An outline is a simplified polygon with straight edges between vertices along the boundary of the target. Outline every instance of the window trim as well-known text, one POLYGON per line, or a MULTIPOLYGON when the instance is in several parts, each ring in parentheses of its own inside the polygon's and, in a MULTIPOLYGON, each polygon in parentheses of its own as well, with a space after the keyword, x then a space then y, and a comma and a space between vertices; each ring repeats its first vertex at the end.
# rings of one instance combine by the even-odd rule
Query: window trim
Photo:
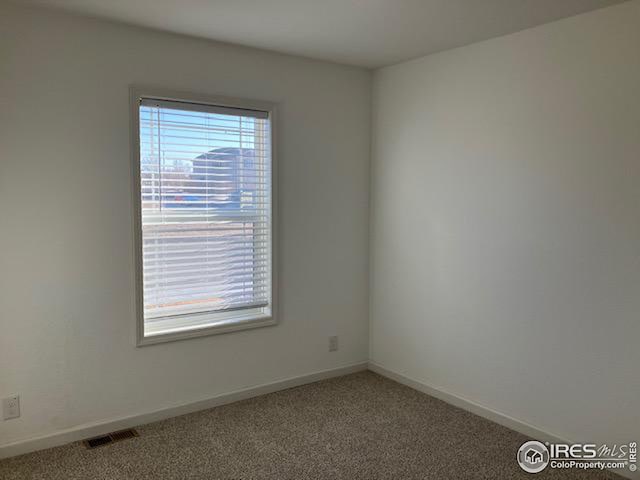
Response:
POLYGON ((132 178, 134 253, 134 285, 137 347, 211 335, 216 335, 278 324, 278 248, 277 229, 278 205, 276 132, 277 128, 277 108, 275 103, 263 101, 204 94, 196 94, 153 87, 134 85, 130 87, 130 134, 132 178), (270 121, 271 164, 271 296, 270 315, 240 317, 232 323, 159 334, 144 337, 144 328, 142 230, 140 156, 139 127, 139 107, 141 98, 152 98, 160 100, 173 101, 268 112, 270 121))

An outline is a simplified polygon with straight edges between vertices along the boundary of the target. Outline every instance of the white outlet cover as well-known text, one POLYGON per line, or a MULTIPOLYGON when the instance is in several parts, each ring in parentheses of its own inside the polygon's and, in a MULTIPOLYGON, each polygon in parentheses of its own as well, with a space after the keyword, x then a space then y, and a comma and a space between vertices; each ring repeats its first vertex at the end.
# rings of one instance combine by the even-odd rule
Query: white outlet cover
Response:
POLYGON ((16 395, 9 397, 2 399, 3 420, 7 420, 20 417, 20 399, 18 395, 16 395))

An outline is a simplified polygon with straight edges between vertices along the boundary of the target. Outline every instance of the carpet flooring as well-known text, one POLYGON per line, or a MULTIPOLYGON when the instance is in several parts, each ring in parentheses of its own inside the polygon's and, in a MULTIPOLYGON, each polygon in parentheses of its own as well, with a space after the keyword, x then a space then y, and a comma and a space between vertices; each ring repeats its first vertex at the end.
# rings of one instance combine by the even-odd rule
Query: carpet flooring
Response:
POLYGON ((88 450, 79 442, 0 461, 0 480, 44 479, 51 480, 98 479, 113 480, 128 479, 343 479, 347 480, 404 479, 620 479, 614 474, 598 471, 547 470, 535 475, 524 473, 516 463, 516 452, 526 438, 520 434, 370 372, 363 372, 311 384, 138 427, 139 437, 88 450))

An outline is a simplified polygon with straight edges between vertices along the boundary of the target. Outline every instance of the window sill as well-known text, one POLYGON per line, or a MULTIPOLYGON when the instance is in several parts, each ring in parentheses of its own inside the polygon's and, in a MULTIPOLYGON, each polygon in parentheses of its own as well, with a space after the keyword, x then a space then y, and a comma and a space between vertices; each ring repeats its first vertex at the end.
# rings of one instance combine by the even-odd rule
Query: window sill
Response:
POLYGON ((261 327, 270 326, 277 324, 277 320, 270 314, 264 314, 259 316, 252 315, 245 318, 235 318, 230 321, 221 322, 210 325, 196 326, 188 329, 184 328, 166 332, 150 334, 142 332, 138 332, 137 346, 139 347, 187 339, 233 332, 261 327))

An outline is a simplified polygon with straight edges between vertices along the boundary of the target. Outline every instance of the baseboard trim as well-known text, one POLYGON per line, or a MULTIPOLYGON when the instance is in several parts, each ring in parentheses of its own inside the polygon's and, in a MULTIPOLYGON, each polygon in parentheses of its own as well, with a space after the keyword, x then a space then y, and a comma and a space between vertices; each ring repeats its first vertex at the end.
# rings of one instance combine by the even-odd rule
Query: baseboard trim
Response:
POLYGON ((192 402, 168 407, 145 413, 79 425, 65 430, 0 446, 0 458, 7 458, 35 451, 58 446, 114 431, 129 428, 211 408, 230 403, 331 378, 367 370, 368 366, 366 361, 341 367, 319 371, 304 375, 284 379, 222 394, 192 402))
MULTIPOLYGON (((499 412, 473 401, 435 386, 419 381, 370 361, 368 369, 378 374, 404 385, 439 399, 447 403, 492 421, 524 435, 532 439, 554 443, 573 443, 568 440, 528 423, 499 412)), ((615 470, 614 473, 633 480, 640 478, 628 470, 615 470)))
POLYGON ((555 435, 535 426, 496 411, 490 408, 468 399, 435 386, 414 379, 386 368, 374 362, 369 362, 369 370, 402 384, 444 401, 447 403, 463 409, 523 434, 534 439, 556 443, 567 442, 567 440, 555 435))

